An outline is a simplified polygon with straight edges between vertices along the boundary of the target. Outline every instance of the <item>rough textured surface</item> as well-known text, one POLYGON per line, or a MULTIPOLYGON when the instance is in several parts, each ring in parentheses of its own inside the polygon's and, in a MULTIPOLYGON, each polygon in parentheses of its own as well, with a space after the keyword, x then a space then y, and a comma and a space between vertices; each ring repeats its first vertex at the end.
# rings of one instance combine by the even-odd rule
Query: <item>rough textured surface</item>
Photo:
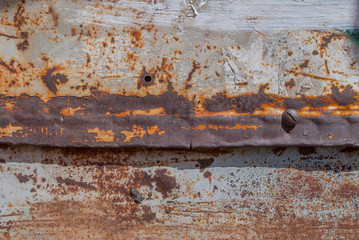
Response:
POLYGON ((0 1, 0 142, 63 146, 124 146, 177 147, 186 148, 255 145, 265 146, 272 145, 359 145, 358 83, 359 71, 357 34, 358 4, 356 0, 330 1, 296 1, 292 0, 250 1, 246 0, 140 1, 136 0, 126 1, 45 1, 0 1), (288 133, 281 126, 281 114, 288 108, 296 109, 300 116, 298 126, 288 133))
POLYGON ((245 148, 189 151, 183 150, 141 150, 62 148, 7 146, 0 146, 0 239, 220 239, 356 239, 359 233, 358 201, 359 193, 358 148, 245 148))

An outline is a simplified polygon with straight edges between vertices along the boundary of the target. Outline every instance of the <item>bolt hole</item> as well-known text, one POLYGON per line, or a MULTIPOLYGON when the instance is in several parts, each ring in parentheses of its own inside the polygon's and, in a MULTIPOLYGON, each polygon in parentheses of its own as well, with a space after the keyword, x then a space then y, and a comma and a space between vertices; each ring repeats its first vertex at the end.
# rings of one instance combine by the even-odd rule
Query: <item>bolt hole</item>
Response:
POLYGON ((151 82, 152 80, 151 76, 147 76, 144 78, 145 82, 151 82))

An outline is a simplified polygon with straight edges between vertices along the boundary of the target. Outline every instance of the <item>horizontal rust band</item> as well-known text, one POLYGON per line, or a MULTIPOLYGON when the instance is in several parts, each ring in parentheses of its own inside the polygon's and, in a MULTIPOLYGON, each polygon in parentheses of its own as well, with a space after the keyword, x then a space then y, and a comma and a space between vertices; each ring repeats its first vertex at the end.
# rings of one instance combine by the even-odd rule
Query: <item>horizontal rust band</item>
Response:
POLYGON ((80 98, 72 97, 57 97, 45 102, 37 97, 24 96, 18 97, 3 97, 0 106, 0 122, 1 134, 0 143, 67 146, 104 147, 165 147, 188 148, 254 146, 359 146, 359 116, 355 115, 341 116, 333 115, 333 111, 323 112, 317 116, 306 113, 301 109, 309 106, 318 111, 327 104, 348 105, 353 103, 355 93, 349 90, 342 91, 343 96, 335 95, 319 98, 309 98, 291 99, 268 95, 261 92, 257 94, 240 96, 236 99, 224 98, 205 100, 204 104, 207 114, 200 117, 195 108, 195 103, 187 100, 170 89, 162 95, 141 97, 113 95, 100 92, 93 92, 93 96, 80 98), (270 103, 281 110, 289 107, 298 111, 300 116, 297 124, 291 131, 287 131, 282 125, 282 117, 278 115, 266 115, 254 114, 264 105, 270 103), (248 112, 253 114, 233 115, 222 115, 228 110, 232 110, 238 114, 248 112), (312 101, 316 103, 316 108, 313 107, 312 101))

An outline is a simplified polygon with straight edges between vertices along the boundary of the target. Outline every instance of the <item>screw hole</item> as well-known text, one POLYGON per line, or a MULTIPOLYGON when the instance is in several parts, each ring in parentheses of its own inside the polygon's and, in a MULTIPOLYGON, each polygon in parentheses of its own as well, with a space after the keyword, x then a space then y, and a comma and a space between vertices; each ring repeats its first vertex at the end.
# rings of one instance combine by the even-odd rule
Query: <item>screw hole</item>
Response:
POLYGON ((147 76, 143 79, 147 82, 151 82, 152 80, 151 76, 147 76))

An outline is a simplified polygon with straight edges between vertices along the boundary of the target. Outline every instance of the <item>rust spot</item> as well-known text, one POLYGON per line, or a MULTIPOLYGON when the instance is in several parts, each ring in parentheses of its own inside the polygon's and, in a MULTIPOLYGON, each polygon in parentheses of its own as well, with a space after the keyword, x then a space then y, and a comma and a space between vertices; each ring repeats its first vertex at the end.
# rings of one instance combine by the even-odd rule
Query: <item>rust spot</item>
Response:
POLYGON ((188 75, 187 79, 186 80, 186 87, 184 88, 188 89, 192 86, 188 83, 192 80, 192 77, 195 71, 200 68, 200 64, 195 61, 193 61, 192 65, 193 63, 192 69, 188 75))
POLYGON ((156 186, 155 190, 159 192, 163 195, 164 198, 167 198, 169 193, 174 189, 178 188, 177 183, 175 178, 167 175, 167 169, 160 169, 155 171, 155 177, 154 175, 153 180, 156 184, 156 186))
POLYGON ((55 27, 59 26, 58 25, 59 19, 59 15, 54 9, 52 6, 50 6, 48 11, 49 15, 50 13, 54 22, 55 27))
POLYGON ((352 86, 349 85, 345 87, 346 88, 341 91, 340 92, 339 88, 333 85, 331 89, 332 91, 332 99, 336 102, 341 106, 347 106, 353 104, 354 104, 358 101, 356 97, 357 97, 357 93, 354 91, 353 90, 352 86))
POLYGON ((320 53, 316 50, 315 50, 311 53, 314 55, 318 55, 320 53))
POLYGON ((17 49, 19 50, 23 50, 23 51, 28 49, 29 45, 29 43, 27 39, 26 39, 21 43, 17 44, 17 49))
POLYGON ((25 9, 21 6, 19 6, 16 13, 15 14, 13 20, 15 24, 15 28, 16 26, 19 30, 23 24, 26 24, 25 17, 22 16, 23 12, 24 14, 25 9))
POLYGON ((141 72, 140 78, 138 82, 137 88, 140 89, 142 85, 143 86, 147 87, 153 85, 155 81, 155 73, 153 73, 147 72, 145 67, 143 67, 142 74, 141 72))
POLYGON ((292 89, 295 85, 295 83, 294 79, 290 79, 289 81, 285 83, 285 87, 292 89))
POLYGON ((326 59, 325 61, 325 65, 327 74, 331 74, 330 73, 328 66, 328 63, 326 59))
POLYGON ((244 87, 248 85, 248 82, 238 82, 237 84, 236 82, 236 86, 243 87, 244 87))
POLYGON ((76 29, 73 27, 71 27, 71 35, 74 36, 76 35, 76 29))
POLYGON ((90 55, 88 54, 87 53, 86 60, 86 67, 88 67, 91 61, 90 55))
POLYGON ((65 179, 61 177, 57 177, 56 179, 59 184, 64 184, 68 186, 74 186, 90 190, 95 190, 97 189, 93 186, 89 184, 84 182, 80 182, 73 179, 65 178, 65 179))
POLYGON ((211 172, 210 172, 206 171, 208 172, 204 172, 203 176, 208 179, 210 184, 211 184, 212 179, 212 175, 211 172))
POLYGON ((200 168, 200 172, 203 172, 205 168, 206 168, 212 165, 214 161, 214 158, 207 158, 209 159, 205 159, 195 160, 199 163, 195 165, 197 166, 195 167, 199 167, 200 168))
POLYGON ((22 175, 22 173, 18 173, 20 174, 16 174, 17 180, 18 178, 19 183, 25 183, 29 181, 33 176, 34 175, 22 175))
POLYGON ((0 60, 0 65, 5 67, 6 69, 12 73, 17 73, 17 71, 13 68, 9 67, 3 60, 0 60))
POLYGON ((322 43, 320 45, 321 50, 323 50, 328 47, 329 43, 334 39, 341 39, 343 36, 339 34, 335 33, 331 33, 331 34, 327 36, 323 36, 322 39, 322 43))
POLYGON ((308 66, 308 64, 310 60, 305 60, 304 63, 300 64, 299 68, 300 67, 302 69, 309 67, 308 66))
POLYGON ((54 67, 52 68, 47 70, 46 75, 44 75, 41 77, 43 81, 47 87, 50 91, 56 94, 57 90, 57 85, 61 83, 65 83, 69 80, 68 79, 65 75, 59 73, 55 74, 53 74, 56 70, 56 68, 54 67))
POLYGON ((290 50, 287 54, 289 55, 287 56, 292 56, 293 54, 292 50, 291 52, 290 50))
POLYGON ((21 38, 24 39, 28 38, 28 32, 21 32, 20 35, 21 38))

